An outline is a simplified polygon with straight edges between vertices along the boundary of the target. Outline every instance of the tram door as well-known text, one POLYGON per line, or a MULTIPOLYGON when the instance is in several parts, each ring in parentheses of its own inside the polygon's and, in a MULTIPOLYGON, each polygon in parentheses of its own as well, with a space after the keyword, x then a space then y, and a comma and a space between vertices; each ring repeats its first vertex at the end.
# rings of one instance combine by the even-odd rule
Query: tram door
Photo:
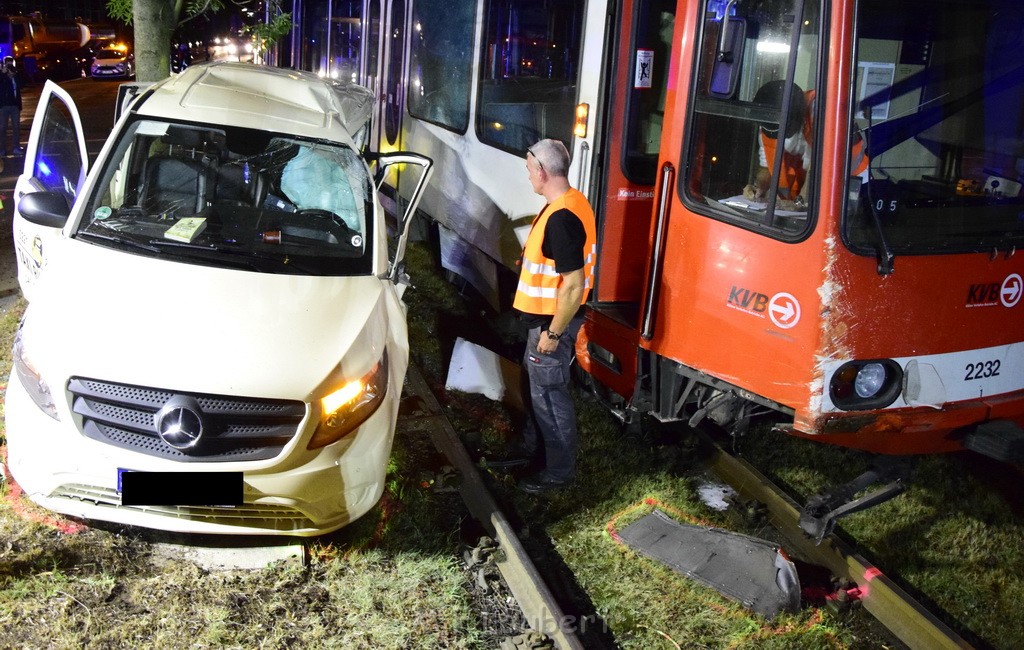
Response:
POLYGON ((640 303, 644 292, 646 266, 651 254, 650 230, 655 197, 655 184, 669 69, 672 58, 672 38, 676 6, 675 0, 626 0, 621 4, 613 68, 610 72, 607 114, 603 147, 604 173, 597 210, 600 230, 597 275, 589 317, 592 322, 585 330, 591 344, 580 356, 581 364, 602 383, 625 395, 631 392, 640 303))

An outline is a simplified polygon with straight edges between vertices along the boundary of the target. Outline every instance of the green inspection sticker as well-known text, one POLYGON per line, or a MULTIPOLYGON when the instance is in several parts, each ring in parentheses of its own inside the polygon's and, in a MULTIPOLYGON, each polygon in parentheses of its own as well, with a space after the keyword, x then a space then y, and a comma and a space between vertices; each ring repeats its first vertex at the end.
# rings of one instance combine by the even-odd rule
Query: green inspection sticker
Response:
POLYGON ((101 206, 96 209, 94 213, 94 217, 101 220, 109 217, 112 213, 112 209, 107 206, 101 206))

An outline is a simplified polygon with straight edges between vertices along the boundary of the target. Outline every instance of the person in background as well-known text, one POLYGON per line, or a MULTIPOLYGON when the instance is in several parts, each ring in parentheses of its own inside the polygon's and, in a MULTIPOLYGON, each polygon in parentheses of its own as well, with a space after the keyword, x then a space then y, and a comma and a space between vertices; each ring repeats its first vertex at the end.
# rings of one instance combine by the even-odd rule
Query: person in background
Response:
MULTIPOLYGON (((815 90, 805 91, 793 83, 791 94, 792 102, 784 135, 783 155, 778 190, 777 207, 784 210, 806 210, 807 177, 813 151, 815 90)), ((752 182, 743 189, 744 198, 754 201, 764 201, 771 182, 771 170, 774 164, 778 143, 780 127, 777 123, 762 123, 759 128, 759 167, 752 182)), ((753 99, 754 103, 781 108, 785 84, 785 80, 774 80, 766 83, 759 88, 753 99)), ((851 153, 851 175, 856 176, 865 176, 867 169, 867 159, 864 153, 863 141, 858 137, 854 143, 851 153)))
POLYGON ((20 85, 13 57, 7 56, 0 63, 0 156, 6 157, 9 153, 16 155, 23 155, 25 151, 20 144, 20 117, 22 109, 22 101, 20 85), (12 136, 11 149, 7 147, 8 122, 9 123, 12 136))
POLYGON ((523 433, 521 452, 530 455, 539 453, 543 444, 545 467, 538 473, 522 478, 518 484, 519 489, 531 494, 538 494, 565 486, 574 481, 576 456, 579 448, 575 409, 569 390, 570 368, 575 352, 576 337, 583 322, 583 308, 592 285, 596 258, 596 225, 593 210, 583 194, 570 186, 567 177, 570 156, 563 142, 545 138, 528 149, 526 165, 533 191, 545 198, 546 204, 534 221, 524 247, 519 281, 513 304, 528 331, 524 361, 529 387, 529 419, 523 433))

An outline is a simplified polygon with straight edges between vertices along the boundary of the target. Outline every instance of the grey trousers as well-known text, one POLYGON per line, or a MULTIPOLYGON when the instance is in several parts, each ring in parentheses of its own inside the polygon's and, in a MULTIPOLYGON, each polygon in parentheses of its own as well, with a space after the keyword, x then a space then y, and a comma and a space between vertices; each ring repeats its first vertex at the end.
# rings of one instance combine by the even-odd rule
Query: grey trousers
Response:
POLYGON ((523 443, 527 449, 538 449, 538 433, 543 443, 546 466, 542 473, 548 480, 560 482, 572 480, 575 476, 575 462, 579 447, 575 409, 569 390, 570 366, 574 356, 577 335, 584 318, 576 318, 571 321, 562 335, 554 352, 547 356, 536 351, 540 336, 547 336, 540 327, 529 330, 523 364, 527 372, 530 391, 530 417, 523 432, 523 443))

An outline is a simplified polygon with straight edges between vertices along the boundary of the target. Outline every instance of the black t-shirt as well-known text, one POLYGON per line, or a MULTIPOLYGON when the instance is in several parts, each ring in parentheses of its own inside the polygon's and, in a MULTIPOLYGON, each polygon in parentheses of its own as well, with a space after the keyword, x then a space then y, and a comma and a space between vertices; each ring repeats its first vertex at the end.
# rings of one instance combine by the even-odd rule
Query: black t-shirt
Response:
MULTIPOLYGON (((571 210, 563 208, 556 211, 549 216, 546 224, 541 249, 544 256, 555 261, 556 272, 566 273, 582 269, 585 263, 586 230, 582 222, 571 210)), ((540 325, 546 328, 552 319, 552 315, 540 315, 521 312, 521 320, 529 329, 540 325)), ((577 315, 582 313, 582 307, 577 315)))

